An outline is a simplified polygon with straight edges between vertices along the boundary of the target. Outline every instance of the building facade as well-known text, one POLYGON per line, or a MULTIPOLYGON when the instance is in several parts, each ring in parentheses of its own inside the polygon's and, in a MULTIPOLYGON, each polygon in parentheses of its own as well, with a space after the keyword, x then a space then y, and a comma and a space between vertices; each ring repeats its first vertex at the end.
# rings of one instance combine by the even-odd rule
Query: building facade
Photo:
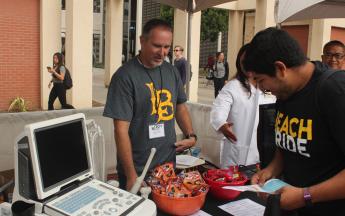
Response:
MULTIPOLYGON (((105 71, 104 84, 108 85, 113 74, 121 64, 123 59, 127 59, 136 54, 140 46, 138 39, 142 25, 150 18, 159 16, 158 4, 151 0, 65 0, 65 10, 61 10, 63 6, 61 0, 2 0, 0 10, 0 75, 0 111, 6 111, 11 101, 16 97, 22 97, 27 101, 31 110, 47 109, 47 103, 50 90, 47 86, 51 77, 45 68, 52 64, 52 55, 62 50, 66 53, 66 64, 71 72, 74 84, 73 88, 68 91, 68 102, 77 108, 86 108, 92 106, 92 62, 104 63, 105 71)), ((223 33, 223 47, 230 65, 230 72, 235 74, 235 61, 238 50, 245 43, 249 42, 255 33, 267 27, 275 26, 274 17, 274 0, 240 0, 218 6, 229 11, 229 20, 228 33, 223 33)), ((344 19, 316 19, 282 23, 282 28, 286 30, 297 39, 310 59, 315 60, 321 59, 322 48, 325 43, 334 38, 345 42, 345 24, 344 19)), ((204 50, 207 55, 215 51, 207 48, 200 47, 200 32, 201 12, 196 12, 192 21, 191 62, 193 70, 193 77, 191 83, 191 101, 196 101, 198 84, 198 66, 202 66, 205 58, 204 50)), ((187 13, 174 9, 174 43, 187 47, 187 13)), ((208 47, 217 47, 212 44, 208 47)))

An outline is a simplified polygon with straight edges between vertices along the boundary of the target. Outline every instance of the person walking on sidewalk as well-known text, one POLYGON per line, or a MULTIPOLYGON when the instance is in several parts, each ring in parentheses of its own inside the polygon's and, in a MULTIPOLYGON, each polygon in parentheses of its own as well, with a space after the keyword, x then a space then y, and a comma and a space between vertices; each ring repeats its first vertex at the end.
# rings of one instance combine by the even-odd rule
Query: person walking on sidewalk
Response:
POLYGON ((61 104, 61 108, 64 109, 74 109, 74 107, 66 102, 66 89, 63 83, 63 82, 65 78, 66 71, 66 67, 64 66, 63 55, 58 52, 53 55, 53 68, 48 66, 47 69, 49 73, 51 73, 52 78, 48 85, 48 89, 49 87, 50 89, 53 84, 53 87, 50 92, 49 96, 48 105, 48 110, 54 110, 54 103, 56 99, 57 98, 58 98, 61 104))
POLYGON ((219 92, 223 87, 228 79, 229 73, 229 66, 227 62, 225 61, 224 54, 223 52, 217 52, 216 55, 216 61, 214 65, 214 80, 215 98, 217 97, 219 92))

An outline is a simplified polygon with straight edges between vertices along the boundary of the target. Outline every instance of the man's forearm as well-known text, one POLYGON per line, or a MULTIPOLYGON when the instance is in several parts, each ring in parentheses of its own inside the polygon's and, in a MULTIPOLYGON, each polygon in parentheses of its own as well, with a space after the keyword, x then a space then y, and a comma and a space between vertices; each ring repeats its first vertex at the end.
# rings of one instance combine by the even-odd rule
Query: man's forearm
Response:
POLYGON ((276 177, 280 175, 282 171, 283 167, 283 164, 282 155, 281 151, 277 148, 275 152, 273 160, 271 162, 266 169, 269 169, 271 172, 273 177, 276 177))
POLYGON ((334 200, 341 199, 345 199, 345 180, 344 182, 345 176, 345 169, 343 169, 343 170, 331 178, 325 181, 313 186, 309 187, 309 191, 312 197, 312 202, 321 202, 334 200))
POLYGON ((193 133, 192 121, 191 120, 188 109, 185 103, 181 104, 178 104, 177 107, 176 116, 176 120, 180 128, 185 135, 192 133, 193 133))
POLYGON ((115 131, 115 138, 117 150, 118 159, 121 161, 121 165, 123 166, 124 171, 127 178, 136 178, 137 174, 136 175, 135 167, 133 161, 132 148, 130 139, 128 135, 128 132, 129 122, 128 125, 124 122, 120 121, 114 121, 115 131))

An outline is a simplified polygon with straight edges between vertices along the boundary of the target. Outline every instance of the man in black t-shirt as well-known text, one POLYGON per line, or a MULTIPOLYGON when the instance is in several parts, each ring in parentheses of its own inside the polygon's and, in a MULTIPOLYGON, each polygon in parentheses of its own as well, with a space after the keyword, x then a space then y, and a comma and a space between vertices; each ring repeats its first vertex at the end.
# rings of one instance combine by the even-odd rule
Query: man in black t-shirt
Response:
POLYGON ((296 41, 284 31, 273 28, 269 28, 258 33, 251 42, 244 60, 244 69, 248 72, 253 72, 260 88, 271 92, 277 96, 277 111, 275 125, 275 142, 277 149, 274 158, 268 166, 253 176, 252 183, 263 183, 269 179, 282 176, 289 185, 278 191, 281 195, 280 205, 282 209, 288 210, 298 215, 345 215, 345 135, 343 126, 345 121, 345 71, 330 72, 328 67, 320 62, 309 62, 296 41))

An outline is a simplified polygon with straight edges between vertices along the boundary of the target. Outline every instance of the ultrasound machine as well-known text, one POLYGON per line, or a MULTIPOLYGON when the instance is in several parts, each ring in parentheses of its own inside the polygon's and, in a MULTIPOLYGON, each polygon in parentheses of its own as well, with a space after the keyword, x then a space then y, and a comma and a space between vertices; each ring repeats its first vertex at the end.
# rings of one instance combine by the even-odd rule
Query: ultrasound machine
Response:
POLYGON ((152 201, 100 181, 94 178, 94 172, 92 164, 84 114, 79 113, 72 115, 27 125, 23 133, 17 138, 15 146, 15 185, 13 201, 21 200, 27 202, 35 204, 35 215, 70 216, 91 216, 134 215, 149 216, 156 215, 156 206, 152 201))

